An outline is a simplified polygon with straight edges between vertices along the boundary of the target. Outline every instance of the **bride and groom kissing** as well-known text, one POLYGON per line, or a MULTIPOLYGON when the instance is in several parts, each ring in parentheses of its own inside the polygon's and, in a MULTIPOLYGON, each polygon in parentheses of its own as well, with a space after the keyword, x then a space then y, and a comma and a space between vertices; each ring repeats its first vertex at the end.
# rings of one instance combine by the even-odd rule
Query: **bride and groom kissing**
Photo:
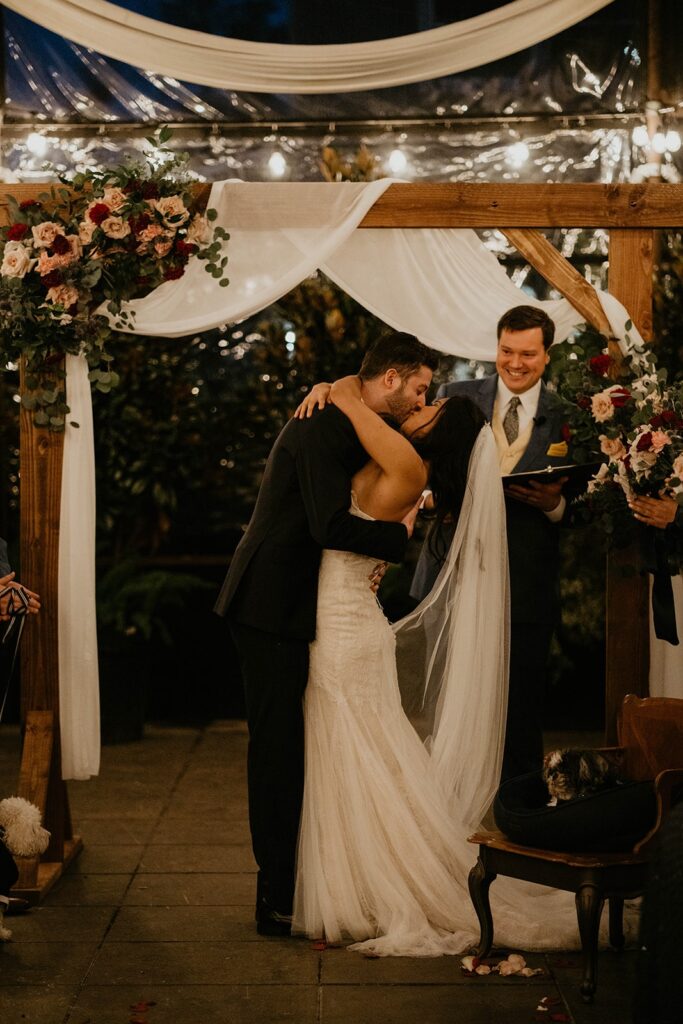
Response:
MULTIPOLYGON (((375 955, 436 955, 459 952, 476 936, 476 923, 466 891, 472 857, 465 838, 486 810, 500 778, 507 707, 509 602, 505 503, 500 477, 500 428, 507 448, 538 425, 522 406, 525 393, 540 384, 534 404, 549 404, 541 425, 560 430, 539 378, 548 359, 538 309, 515 307, 531 315, 532 326, 513 310, 499 332, 498 385, 523 398, 512 405, 518 421, 512 427, 498 397, 486 420, 476 382, 447 386, 444 398, 425 404, 438 356, 409 334, 389 333, 366 354, 357 377, 345 378, 314 394, 306 412, 287 423, 271 451, 251 522, 234 555, 215 610, 228 617, 242 668, 249 731, 248 772, 250 828, 258 868, 256 922, 260 934, 301 934, 335 943, 354 939, 356 948, 375 955), (432 491, 434 522, 424 556, 432 586, 412 614, 391 627, 374 597, 378 561, 402 560, 425 487, 432 491)), ((508 496, 544 518, 562 504, 557 485, 508 496)), ((513 893, 502 895, 518 942, 521 910, 513 893)))

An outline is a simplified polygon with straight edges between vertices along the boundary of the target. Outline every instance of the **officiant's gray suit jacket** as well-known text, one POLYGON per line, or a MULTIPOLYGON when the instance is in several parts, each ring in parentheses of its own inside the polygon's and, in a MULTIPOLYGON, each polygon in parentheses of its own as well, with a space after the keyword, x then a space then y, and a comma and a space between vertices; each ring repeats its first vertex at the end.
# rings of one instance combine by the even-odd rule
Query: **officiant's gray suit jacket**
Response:
MULTIPOLYGON (((542 512, 511 498, 506 498, 506 508, 511 590, 511 616, 513 622, 540 623, 556 622, 559 614, 559 527, 542 512)), ((571 460, 566 456, 551 456, 547 454, 549 446, 563 442, 562 428, 567 419, 567 409, 563 402, 542 383, 537 410, 529 442, 512 473, 518 473, 545 468, 549 465, 562 465, 571 460)), ((437 399, 456 395, 468 397, 478 405, 490 422, 492 418, 499 377, 495 374, 483 379, 450 383, 439 388, 437 399)), ((428 593, 436 578, 439 567, 424 544, 411 589, 412 596, 420 599, 428 593)))

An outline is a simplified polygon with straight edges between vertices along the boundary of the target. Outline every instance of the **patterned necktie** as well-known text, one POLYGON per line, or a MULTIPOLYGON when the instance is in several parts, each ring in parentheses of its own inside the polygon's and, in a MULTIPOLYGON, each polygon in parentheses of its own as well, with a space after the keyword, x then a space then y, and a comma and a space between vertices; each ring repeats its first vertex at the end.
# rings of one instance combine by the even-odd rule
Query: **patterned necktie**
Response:
POLYGON ((502 424, 508 444, 512 445, 517 438, 519 433, 519 422, 518 407, 521 402, 520 398, 515 396, 510 401, 502 424))

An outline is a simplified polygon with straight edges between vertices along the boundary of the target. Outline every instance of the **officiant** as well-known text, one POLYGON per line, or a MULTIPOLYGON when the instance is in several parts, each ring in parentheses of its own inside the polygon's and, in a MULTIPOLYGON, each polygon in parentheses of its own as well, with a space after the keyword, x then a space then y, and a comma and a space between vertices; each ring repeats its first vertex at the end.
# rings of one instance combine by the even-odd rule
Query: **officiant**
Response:
MULTIPOLYGON (((503 780, 541 768, 543 753, 542 720, 548 656, 553 633, 560 616, 559 587, 559 526, 566 514, 567 502, 561 491, 566 478, 561 477, 548 483, 533 481, 505 486, 511 594, 511 631, 510 676, 505 750, 502 773, 503 780)), ((542 309, 524 305, 511 308, 501 318, 497 326, 496 374, 482 379, 456 382, 441 386, 436 398, 464 395, 475 400, 492 424, 503 477, 563 465, 570 461, 564 426, 567 416, 563 401, 545 387, 542 377, 549 360, 548 350, 554 339, 554 323, 542 309)), ((440 568, 424 544, 410 591, 413 597, 420 600, 431 589, 440 568)))

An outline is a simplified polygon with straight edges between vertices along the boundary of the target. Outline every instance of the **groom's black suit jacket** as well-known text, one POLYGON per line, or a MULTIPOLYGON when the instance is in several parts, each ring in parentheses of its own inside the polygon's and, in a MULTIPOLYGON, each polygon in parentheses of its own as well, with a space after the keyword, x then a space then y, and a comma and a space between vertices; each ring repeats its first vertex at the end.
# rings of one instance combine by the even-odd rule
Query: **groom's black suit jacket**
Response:
POLYGON ((351 478, 368 459, 347 417, 331 404, 308 419, 291 419, 282 430, 270 454, 251 521, 234 554, 215 608, 216 612, 266 632, 309 641, 315 636, 318 573, 322 548, 346 550, 388 561, 401 561, 407 544, 407 532, 403 524, 367 521, 349 514, 351 478))

